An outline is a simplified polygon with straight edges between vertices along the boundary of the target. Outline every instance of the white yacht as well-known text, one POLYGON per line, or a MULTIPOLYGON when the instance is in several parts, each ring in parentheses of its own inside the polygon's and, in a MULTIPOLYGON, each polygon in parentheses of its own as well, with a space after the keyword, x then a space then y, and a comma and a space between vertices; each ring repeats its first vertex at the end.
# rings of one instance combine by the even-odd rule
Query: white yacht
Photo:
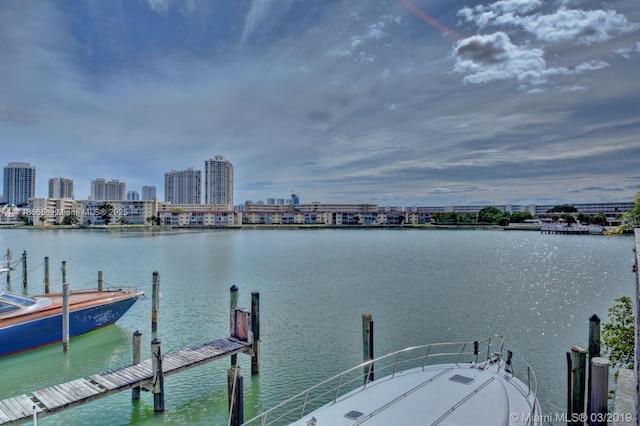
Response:
POLYGON ((471 342, 450 342, 413 347, 389 354, 353 368, 320 383, 246 422, 245 425, 259 425, 286 424, 303 426, 346 425, 465 425, 484 426, 519 425, 542 426, 543 416, 536 396, 537 384, 534 372, 525 361, 504 347, 504 339, 500 336, 494 336, 483 340, 471 342), (374 375, 380 379, 371 380, 374 375))

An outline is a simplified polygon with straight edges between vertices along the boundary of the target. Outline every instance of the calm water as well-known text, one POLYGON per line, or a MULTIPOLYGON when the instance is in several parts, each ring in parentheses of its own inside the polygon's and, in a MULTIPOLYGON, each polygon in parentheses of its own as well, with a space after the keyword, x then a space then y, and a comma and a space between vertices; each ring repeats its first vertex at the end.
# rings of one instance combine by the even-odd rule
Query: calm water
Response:
MULTIPOLYGON (((536 232, 388 230, 248 230, 236 231, 142 232, 0 230, 0 254, 11 248, 16 260, 25 249, 29 256, 30 293, 43 292, 43 257, 50 256, 53 291, 61 288, 60 263, 67 261, 67 277, 73 289, 96 286, 97 271, 103 269, 106 283, 115 286, 139 285, 150 295, 153 270, 160 272, 162 292, 158 337, 162 340, 163 353, 228 335, 229 286, 236 284, 240 289, 240 306, 250 307, 250 291, 260 291, 261 302, 262 370, 260 376, 248 377, 250 358, 239 356, 245 375, 245 419, 320 381, 361 362, 361 313, 372 312, 375 323, 375 351, 377 356, 412 345, 451 340, 472 340, 495 334, 506 335, 508 344, 531 364, 538 377, 540 400, 545 413, 563 412, 566 398, 566 352, 573 344, 587 345, 588 319, 594 312, 606 322, 608 309, 620 295, 633 295, 633 237, 542 235, 536 232)), ((70 353, 65 355, 59 345, 0 359, 0 398, 6 398, 131 363, 130 335, 137 329, 143 333, 143 358, 149 358, 151 304, 149 298, 138 303, 115 325, 72 340, 70 353)), ((38 421, 42 425, 105 425, 148 424, 221 425, 227 422, 226 370, 230 361, 222 360, 165 378, 166 414, 154 415, 152 394, 143 393, 140 403, 132 404, 128 391, 38 421)), ((21 290, 20 268, 13 273, 13 290, 21 290)))

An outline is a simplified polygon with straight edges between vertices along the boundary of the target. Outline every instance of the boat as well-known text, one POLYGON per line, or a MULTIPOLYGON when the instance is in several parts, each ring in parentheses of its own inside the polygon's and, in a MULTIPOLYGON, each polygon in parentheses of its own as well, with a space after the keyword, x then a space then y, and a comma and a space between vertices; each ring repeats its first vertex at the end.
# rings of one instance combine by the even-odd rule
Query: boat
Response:
MULTIPOLYGON (((41 295, 27 296, 5 291, 0 291, 0 357, 32 349, 62 341, 62 330, 63 298, 62 293, 50 293, 41 295)), ((143 294, 135 289, 119 289, 117 290, 82 290, 70 292, 69 301, 69 337, 77 336, 114 323, 124 315, 129 309, 143 294)))
POLYGON ((480 426, 513 425, 542 426, 544 418, 536 396, 537 384, 534 372, 524 360, 505 348, 503 336, 493 336, 479 341, 438 343, 407 348, 361 364, 326 380, 247 421, 244 425, 257 425, 286 424, 302 426, 327 425, 406 425, 410 424, 451 426, 470 425, 480 426), (384 376, 373 381, 374 376, 384 376))

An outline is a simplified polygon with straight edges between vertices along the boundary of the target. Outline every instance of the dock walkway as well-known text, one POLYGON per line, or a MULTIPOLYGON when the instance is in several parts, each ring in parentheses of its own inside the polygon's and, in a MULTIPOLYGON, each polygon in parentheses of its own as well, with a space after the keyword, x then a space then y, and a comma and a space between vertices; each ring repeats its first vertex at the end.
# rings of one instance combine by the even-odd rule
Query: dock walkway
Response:
MULTIPOLYGON (((7 424, 19 421, 24 421, 34 416, 34 410, 39 418, 107 396, 120 391, 136 387, 151 388, 153 376, 152 367, 152 361, 148 359, 138 364, 134 364, 76 380, 35 391, 30 395, 24 394, 0 401, 0 424, 7 424)), ((251 352, 251 344, 241 342, 231 338, 219 339, 190 348, 168 353, 162 357, 162 369, 165 376, 174 373, 212 361, 243 352, 251 352)))
POLYGON ((579 234, 586 235, 590 233, 589 226, 574 226, 552 225, 548 225, 541 227, 540 232, 544 234, 575 234, 573 235, 579 234))

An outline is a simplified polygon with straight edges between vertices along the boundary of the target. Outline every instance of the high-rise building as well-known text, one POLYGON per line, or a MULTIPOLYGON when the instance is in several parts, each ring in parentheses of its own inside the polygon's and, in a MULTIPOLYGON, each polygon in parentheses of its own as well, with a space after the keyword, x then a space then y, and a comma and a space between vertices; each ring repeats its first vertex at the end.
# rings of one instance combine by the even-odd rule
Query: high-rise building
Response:
POLYGON ((142 189, 142 200, 152 200, 157 197, 156 196, 156 187, 154 186, 143 186, 142 189))
POLYGON ((140 196, 137 190, 128 190, 126 196, 126 200, 131 201, 136 201, 140 200, 140 196))
POLYGON ((62 177, 49 178, 49 189, 48 193, 49 198, 58 199, 74 199, 74 180, 62 177))
POLYGON ((234 176, 233 165, 222 156, 215 156, 214 159, 205 160, 205 204, 226 205, 233 209, 233 196, 234 176))
POLYGON ((115 179, 108 182, 102 178, 98 178, 91 181, 91 192, 90 199, 96 201, 120 201, 125 200, 126 192, 126 183, 115 179))
POLYGON ((165 174, 165 188, 164 193, 165 201, 174 204, 201 204, 201 170, 195 170, 191 167, 186 170, 180 171, 173 170, 165 174))
POLYGON ((4 169, 4 180, 3 193, 4 202, 18 206, 29 202, 29 199, 35 198, 36 186, 36 168, 29 163, 19 162, 10 162, 4 169))

